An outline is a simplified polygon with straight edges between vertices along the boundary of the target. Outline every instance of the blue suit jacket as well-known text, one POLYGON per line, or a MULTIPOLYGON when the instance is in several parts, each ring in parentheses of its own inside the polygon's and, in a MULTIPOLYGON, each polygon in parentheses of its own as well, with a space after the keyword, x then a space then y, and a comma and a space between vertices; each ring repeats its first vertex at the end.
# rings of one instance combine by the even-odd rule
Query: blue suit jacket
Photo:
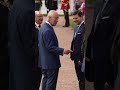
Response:
POLYGON ((73 52, 72 51, 70 56, 71 60, 74 60, 76 62, 80 60, 82 63, 83 57, 83 50, 82 52, 83 48, 81 48, 81 47, 83 43, 83 39, 85 31, 85 26, 83 22, 82 24, 77 31, 77 29, 75 29, 74 34, 76 33, 76 35, 73 39, 71 43, 71 49, 73 52))
POLYGON ((46 23, 42 25, 39 31, 38 39, 39 41, 38 45, 39 47, 39 53, 40 51, 39 57, 38 66, 43 69, 56 69, 60 67, 61 67, 59 56, 59 55, 63 55, 64 48, 63 50, 63 48, 59 48, 58 45, 58 41, 55 33, 53 29, 49 24, 46 23))

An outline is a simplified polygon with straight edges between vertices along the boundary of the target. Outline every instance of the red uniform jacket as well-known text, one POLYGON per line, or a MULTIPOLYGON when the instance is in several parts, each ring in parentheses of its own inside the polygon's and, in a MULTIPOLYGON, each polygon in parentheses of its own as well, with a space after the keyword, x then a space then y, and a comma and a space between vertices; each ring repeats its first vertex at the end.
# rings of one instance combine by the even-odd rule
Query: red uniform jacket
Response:
POLYGON ((69 0, 62 0, 61 9, 62 10, 66 10, 70 9, 69 0))

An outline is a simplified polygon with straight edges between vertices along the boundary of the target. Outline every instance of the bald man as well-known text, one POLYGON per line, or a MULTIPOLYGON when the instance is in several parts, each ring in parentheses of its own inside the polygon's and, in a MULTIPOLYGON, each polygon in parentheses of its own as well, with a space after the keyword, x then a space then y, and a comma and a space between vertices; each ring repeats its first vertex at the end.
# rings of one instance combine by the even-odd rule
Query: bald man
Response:
POLYGON ((42 76, 42 73, 40 68, 38 68, 38 58, 39 54, 38 47, 38 32, 43 21, 43 16, 41 12, 39 11, 35 11, 35 45, 34 43, 35 47, 34 45, 35 54, 34 52, 35 58, 35 59, 33 71, 34 72, 33 75, 34 73, 34 78, 33 82, 34 86, 33 90, 39 90, 41 80, 42 76))
POLYGON ((57 37, 54 31, 53 26, 56 26, 57 22, 58 22, 59 16, 57 12, 53 10, 52 10, 48 13, 47 20, 41 27, 39 31, 38 37, 39 43, 38 43, 40 55, 39 53, 39 60, 38 64, 39 66, 42 70, 42 72, 44 76, 42 82, 42 90, 56 90, 57 78, 58 78, 59 68, 61 67, 59 55, 68 54, 70 53, 70 50, 68 50, 61 48, 58 46, 58 42, 57 37))

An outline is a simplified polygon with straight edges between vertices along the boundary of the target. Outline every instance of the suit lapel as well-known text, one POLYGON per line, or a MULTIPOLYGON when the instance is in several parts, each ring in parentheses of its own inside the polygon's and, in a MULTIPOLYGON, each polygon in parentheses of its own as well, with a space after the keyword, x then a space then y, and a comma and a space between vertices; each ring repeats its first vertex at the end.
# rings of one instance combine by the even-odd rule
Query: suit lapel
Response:
POLYGON ((74 40, 75 38, 76 37, 78 32, 81 32, 82 29, 81 28, 83 27, 84 23, 81 24, 81 25, 77 27, 74 33, 74 40))
POLYGON ((107 0, 102 7, 98 13, 96 17, 95 23, 94 26, 94 33, 96 31, 96 27, 97 27, 103 15, 103 13, 105 9, 106 8, 109 1, 110 0, 107 0))
POLYGON ((57 45, 58 44, 58 40, 53 27, 47 23, 45 23, 49 29, 50 30, 52 31, 56 40, 57 45))

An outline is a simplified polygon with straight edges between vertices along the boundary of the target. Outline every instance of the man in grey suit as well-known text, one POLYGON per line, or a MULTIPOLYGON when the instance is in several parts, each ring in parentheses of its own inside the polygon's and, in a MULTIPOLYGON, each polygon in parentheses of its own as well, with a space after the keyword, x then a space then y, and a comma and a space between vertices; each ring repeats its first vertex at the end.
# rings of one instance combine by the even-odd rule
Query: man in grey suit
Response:
POLYGON ((58 78, 59 68, 61 67, 60 58, 59 60, 59 55, 68 54, 72 51, 71 50, 67 50, 62 48, 59 48, 58 43, 58 41, 55 33, 53 27, 54 26, 57 24, 59 17, 58 13, 56 11, 52 10, 48 13, 47 19, 48 18, 46 22, 42 25, 39 31, 38 38, 39 42, 38 43, 40 55, 39 53, 39 59, 38 64, 39 66, 42 70, 42 72, 44 76, 42 82, 42 90, 56 90, 57 78, 58 78))

